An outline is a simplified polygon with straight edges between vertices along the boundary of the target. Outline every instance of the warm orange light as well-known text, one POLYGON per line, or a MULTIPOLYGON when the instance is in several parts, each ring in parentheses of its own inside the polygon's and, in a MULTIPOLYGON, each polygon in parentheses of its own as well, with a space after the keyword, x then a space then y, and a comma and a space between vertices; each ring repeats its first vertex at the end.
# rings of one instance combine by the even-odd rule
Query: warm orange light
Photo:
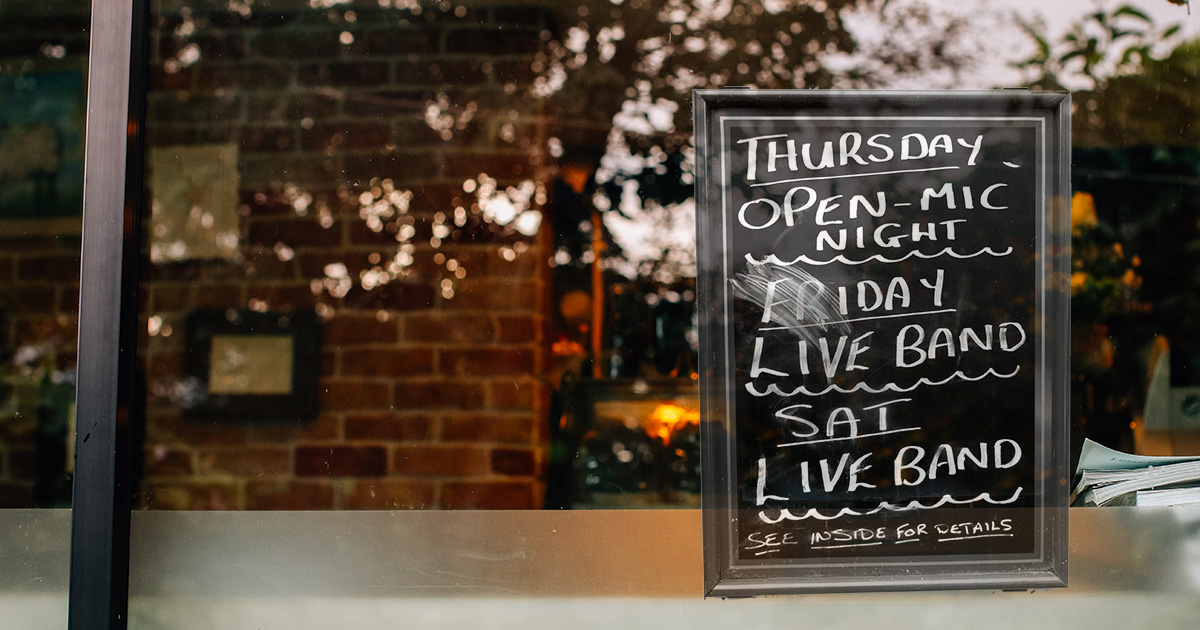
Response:
POLYGON ((574 164, 569 164, 561 167, 560 172, 563 180, 575 193, 579 194, 583 193, 591 176, 591 169, 586 166, 574 164))
POLYGON ((1093 196, 1087 193, 1077 192, 1072 196, 1071 209, 1071 221, 1073 232, 1079 235, 1083 230, 1096 227, 1098 221, 1096 212, 1095 203, 1093 196))
POLYGON ((665 404, 658 406, 654 412, 654 416, 661 421, 672 424, 676 423, 683 415, 687 411, 683 408, 675 405, 665 404))
POLYGON ((551 349, 554 356, 564 357, 586 356, 586 350, 583 345, 575 341, 561 338, 552 344, 551 349))
POLYGON ((699 411, 670 403, 662 403, 657 406, 646 421, 645 428, 648 435, 662 439, 664 443, 669 443, 671 434, 681 425, 694 424, 699 424, 699 411))

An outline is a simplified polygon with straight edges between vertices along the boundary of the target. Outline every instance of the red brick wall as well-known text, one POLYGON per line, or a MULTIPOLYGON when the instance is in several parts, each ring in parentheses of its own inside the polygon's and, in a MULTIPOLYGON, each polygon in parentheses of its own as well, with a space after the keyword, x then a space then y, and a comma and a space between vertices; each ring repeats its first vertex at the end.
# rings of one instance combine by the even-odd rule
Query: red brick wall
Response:
POLYGON ((464 190, 464 182, 486 174, 502 186, 545 183, 544 103, 528 94, 533 56, 549 37, 553 18, 539 8, 491 6, 445 11, 426 5, 421 13, 380 7, 378 0, 311 10, 309 0, 255 2, 245 15, 221 9, 154 16, 147 134, 150 147, 213 143, 237 143, 241 192, 239 250, 235 260, 147 264, 143 289, 144 317, 158 318, 143 346, 148 394, 142 504, 153 509, 218 509, 536 508, 541 505, 547 399, 543 332, 549 287, 547 228, 530 237, 481 216, 477 194, 464 190), (252 418, 184 419, 177 397, 184 384, 185 316, 198 307, 271 310, 314 308, 323 319, 319 417, 311 423, 261 423, 252 418), (413 195, 406 216, 373 230, 360 215, 360 196, 384 180, 413 195), (364 288, 359 274, 394 258, 406 244, 413 259, 406 275, 374 289, 364 288), (344 294, 325 278, 328 264, 344 264, 354 285, 344 294), (452 124, 447 134, 426 119, 439 96, 452 124), (457 207, 465 209, 467 221, 453 222, 457 207), (312 197, 302 212, 293 201, 312 197))
POLYGON ((78 305, 79 236, 75 234, 48 236, 27 236, 12 228, 7 234, 0 232, 0 322, 4 329, 0 336, 6 346, 3 360, 10 361, 8 353, 21 347, 35 348, 39 358, 23 366, 4 365, 0 370, 4 377, 2 398, 11 406, 0 420, 0 507, 33 507, 34 500, 35 433, 37 429, 37 408, 40 380, 47 369, 65 374, 74 372, 78 305))

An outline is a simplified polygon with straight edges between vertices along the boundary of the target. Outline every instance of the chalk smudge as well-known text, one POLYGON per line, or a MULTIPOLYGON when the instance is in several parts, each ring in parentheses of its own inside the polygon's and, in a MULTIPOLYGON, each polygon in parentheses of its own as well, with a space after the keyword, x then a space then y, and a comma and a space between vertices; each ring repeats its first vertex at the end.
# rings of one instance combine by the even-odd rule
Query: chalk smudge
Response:
POLYGON ((799 338, 815 343, 822 333, 832 329, 845 334, 850 334, 850 326, 843 321, 838 299, 833 291, 822 282, 802 268, 752 262, 745 272, 739 272, 730 280, 735 297, 752 303, 762 309, 763 314, 761 324, 773 323, 775 327, 788 329, 799 338))

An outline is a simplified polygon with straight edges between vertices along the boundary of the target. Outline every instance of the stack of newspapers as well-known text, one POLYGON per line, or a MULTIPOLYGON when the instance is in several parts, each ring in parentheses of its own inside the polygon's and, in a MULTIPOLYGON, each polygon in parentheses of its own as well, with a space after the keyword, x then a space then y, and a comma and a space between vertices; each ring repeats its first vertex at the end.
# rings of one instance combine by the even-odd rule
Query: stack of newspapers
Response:
POLYGON ((1108 448, 1086 439, 1076 471, 1076 483, 1071 498, 1072 506, 1121 506, 1125 505, 1162 506, 1200 504, 1200 456, 1182 457, 1156 457, 1132 455, 1108 448))

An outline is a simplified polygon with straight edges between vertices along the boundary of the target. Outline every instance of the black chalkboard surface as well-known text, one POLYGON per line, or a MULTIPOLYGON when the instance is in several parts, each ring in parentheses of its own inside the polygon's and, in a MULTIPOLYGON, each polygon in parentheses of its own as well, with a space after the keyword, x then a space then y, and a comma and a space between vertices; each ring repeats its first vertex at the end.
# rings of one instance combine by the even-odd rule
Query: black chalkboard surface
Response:
POLYGON ((1041 588, 1065 585, 1068 445, 1069 225, 1068 213, 1069 99, 1063 94, 1012 92, 900 93, 724 90, 695 92, 702 417, 704 428, 706 594, 722 596, 827 591, 935 588, 1041 588))

